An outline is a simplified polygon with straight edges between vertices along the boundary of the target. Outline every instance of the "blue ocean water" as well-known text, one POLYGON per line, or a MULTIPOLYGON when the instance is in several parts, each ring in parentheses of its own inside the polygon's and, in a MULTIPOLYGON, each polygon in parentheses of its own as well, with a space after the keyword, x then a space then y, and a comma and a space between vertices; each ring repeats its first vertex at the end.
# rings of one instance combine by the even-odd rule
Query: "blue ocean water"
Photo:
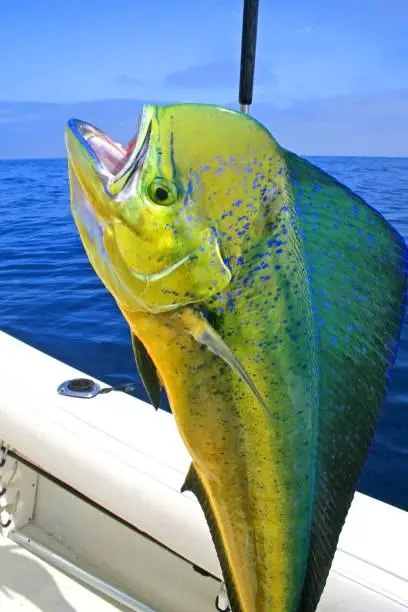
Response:
MULTIPOLYGON (((0 328, 18 338, 63 361, 111 384, 134 381, 136 376, 128 329, 114 302, 93 271, 84 252, 70 213, 66 160, 0 160, 0 328)), ((359 487, 362 492, 408 510, 408 322, 406 318, 400 351, 373 445, 359 487)), ((408 240, 408 159, 386 158, 321 158, 310 159, 357 192, 382 213, 408 240)), ((141 383, 135 394, 147 400, 141 383)), ((8 358, 1 355, 3 362, 8 358)))

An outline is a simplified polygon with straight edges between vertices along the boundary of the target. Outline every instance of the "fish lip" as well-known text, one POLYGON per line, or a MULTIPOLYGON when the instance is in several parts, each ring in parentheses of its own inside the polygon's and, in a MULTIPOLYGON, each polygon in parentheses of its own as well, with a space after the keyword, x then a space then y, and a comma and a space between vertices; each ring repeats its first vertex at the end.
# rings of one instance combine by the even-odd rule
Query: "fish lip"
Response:
MULTIPOLYGON (((87 154, 94 168, 105 184, 114 187, 123 187, 141 165, 146 155, 150 140, 152 125, 151 112, 144 107, 139 115, 138 128, 135 134, 126 147, 114 141, 103 132, 92 124, 75 118, 69 120, 67 124, 67 130, 87 154)), ((69 152, 69 138, 67 142, 69 152)))
POLYGON ((72 134, 77 142, 83 147, 90 157, 94 165, 101 175, 104 175, 108 173, 103 162, 102 156, 97 154, 96 149, 91 145, 90 140, 93 136, 102 139, 111 146, 117 150, 120 154, 124 155, 124 151, 122 147, 116 143, 115 143, 101 130, 100 130, 90 123, 75 118, 68 120, 67 128, 72 134))

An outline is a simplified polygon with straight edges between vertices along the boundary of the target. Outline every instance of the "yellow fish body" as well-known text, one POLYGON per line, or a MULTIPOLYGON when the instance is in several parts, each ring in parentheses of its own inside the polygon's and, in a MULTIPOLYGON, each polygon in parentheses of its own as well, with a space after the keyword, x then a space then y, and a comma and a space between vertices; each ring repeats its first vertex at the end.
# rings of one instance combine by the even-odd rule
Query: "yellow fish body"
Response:
POLYGON ((223 571, 232 612, 312 612, 317 606, 375 426, 401 326, 406 280, 406 247, 399 235, 359 198, 317 168, 281 148, 263 126, 251 118, 226 109, 203 105, 145 106, 137 135, 125 150, 90 125, 72 119, 66 131, 73 215, 93 268, 115 298, 130 327, 139 370, 154 405, 159 404, 160 384, 164 385, 181 436, 193 459, 185 485, 196 493, 209 524, 223 571), (358 385, 349 384, 358 368, 358 385))

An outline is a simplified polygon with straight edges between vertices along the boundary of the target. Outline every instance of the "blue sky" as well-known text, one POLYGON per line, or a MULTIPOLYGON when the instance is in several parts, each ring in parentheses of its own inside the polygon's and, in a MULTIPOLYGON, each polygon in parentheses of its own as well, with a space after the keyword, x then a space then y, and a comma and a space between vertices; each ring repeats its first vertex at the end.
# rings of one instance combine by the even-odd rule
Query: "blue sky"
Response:
MULTIPOLYGON (((35 0, 20 0, 2 3, 0 22, 0 101, 26 101, 68 103, 106 99, 128 99, 164 101, 197 101, 230 104, 236 101, 239 63, 242 9, 240 0, 209 0, 202 2, 191 0, 158 0, 150 3, 145 0, 35 0)), ((341 2, 289 0, 278 3, 272 0, 260 0, 260 18, 255 91, 255 100, 262 109, 262 119, 277 112, 294 113, 297 118, 314 111, 334 113, 347 111, 349 119, 356 121, 360 104, 376 107, 375 116, 393 118, 395 109, 404 115, 408 100, 408 0, 345 0, 341 2)))

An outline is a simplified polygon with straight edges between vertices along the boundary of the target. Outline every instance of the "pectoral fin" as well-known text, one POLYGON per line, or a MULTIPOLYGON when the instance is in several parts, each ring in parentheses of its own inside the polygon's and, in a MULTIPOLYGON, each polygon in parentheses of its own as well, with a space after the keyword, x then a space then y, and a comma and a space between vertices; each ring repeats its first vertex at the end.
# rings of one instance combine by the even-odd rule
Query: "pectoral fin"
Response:
POLYGON ((139 339, 131 332, 132 345, 135 358, 140 377, 143 383, 150 400, 153 406, 156 410, 160 407, 161 391, 161 383, 156 368, 151 359, 146 349, 139 339))
POLYGON ((243 381, 248 385, 263 408, 272 419, 272 414, 267 404, 254 383, 249 374, 241 362, 234 354, 221 337, 199 312, 191 310, 184 313, 183 317, 188 326, 189 331, 196 341, 206 347, 230 366, 243 381))

